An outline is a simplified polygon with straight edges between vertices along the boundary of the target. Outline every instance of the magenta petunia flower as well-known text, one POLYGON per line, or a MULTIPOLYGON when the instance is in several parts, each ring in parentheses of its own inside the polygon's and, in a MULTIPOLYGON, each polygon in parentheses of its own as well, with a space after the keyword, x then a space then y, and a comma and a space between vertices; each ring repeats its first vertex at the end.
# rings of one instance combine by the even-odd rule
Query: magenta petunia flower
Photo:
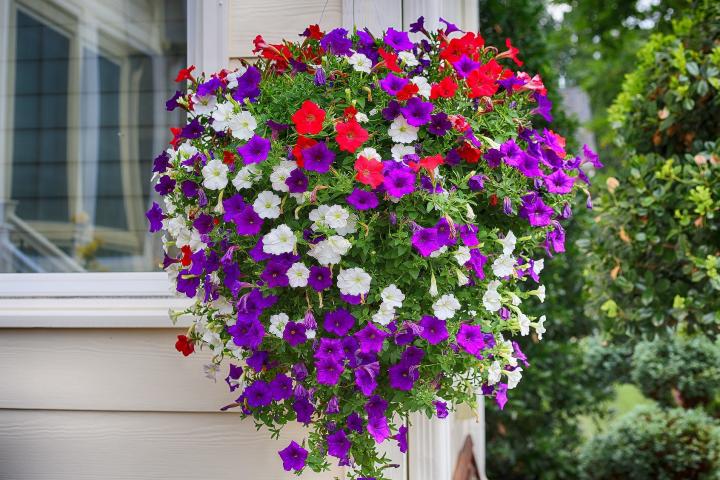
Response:
MULTIPOLYGON (((398 77, 392 73, 388 73, 386 77, 379 82, 382 89, 389 95, 394 96, 410 82, 406 78, 398 77)), ((399 110, 399 104, 396 103, 394 106, 399 110)), ((388 108, 392 107, 388 104, 388 108)))
POLYGON ((563 170, 559 169, 549 175, 544 176, 544 181, 548 192, 558 194, 566 194, 571 192, 576 178, 568 176, 563 170))
POLYGON ((528 195, 523 198, 523 202, 519 212, 520 216, 527 219, 532 227, 538 227, 546 226, 550 224, 551 218, 554 213, 553 209, 544 203, 542 199, 537 195, 528 195))
POLYGON ((359 365, 354 371, 355 377, 355 384, 365 396, 370 396, 377 387, 377 377, 379 373, 379 362, 376 361, 371 363, 359 365))
POLYGON ((334 311, 326 312, 324 319, 323 328, 329 332, 341 337, 346 335, 355 324, 355 317, 347 310, 343 308, 339 308, 334 311))
POLYGON ((436 409, 436 416, 441 419, 446 418, 449 414, 446 402, 438 400, 434 401, 433 402, 433 403, 436 409))
POLYGON ((403 31, 398 31, 391 27, 387 29, 386 33, 383 39, 385 43, 397 51, 402 51, 411 50, 414 48, 414 44, 410 41, 408 33, 403 31))
POLYGON ((376 193, 355 188, 351 194, 346 199, 348 203, 354 208, 361 211, 376 208, 379 204, 379 203, 376 193))
POLYGON ((402 165, 398 165, 388 169, 385 173, 383 184, 388 194, 393 197, 400 198, 415 191, 416 174, 408 167, 402 165))
POLYGON ((330 358, 322 358, 315 361, 317 382, 324 385, 335 385, 338 383, 339 379, 343 372, 344 368, 343 364, 330 358))
POLYGON ((469 353, 473 355, 477 354, 480 350, 484 348, 484 340, 483 333, 480 326, 466 324, 462 324, 456 336, 457 343, 465 350, 469 353))
POLYGON ((438 233, 436 228, 422 228, 413 233, 411 243, 424 258, 428 256, 441 247, 440 241, 438 237, 438 233))
POLYGON ((458 61, 454 62, 453 66, 459 77, 466 78, 472 72, 480 67, 480 63, 472 60, 467 55, 463 54, 458 61))
POLYGON ((420 337, 428 341, 432 345, 437 345, 448 338, 448 333, 445 321, 432 316, 424 315, 419 323, 422 328, 420 335, 420 337))
POLYGON ((384 414, 379 416, 373 416, 368 418, 367 431, 373 438, 377 443, 381 443, 385 440, 390 437, 390 429, 388 424, 387 419, 384 414))
POLYGON ((372 353, 379 353, 382 349, 383 343, 388 334, 378 328, 372 323, 370 322, 362 329, 355 333, 354 337, 358 340, 360 351, 365 354, 372 353))
POLYGON ((295 470, 297 471, 302 470, 305 466, 308 454, 308 451, 292 440, 291 443, 284 449, 278 452, 283 462, 283 468, 287 471, 295 470))
POLYGON ((242 157, 245 164, 249 164, 260 163, 267 159, 271 146, 271 142, 264 138, 256 134, 244 145, 237 148, 238 154, 242 157))
POLYGON ((413 387, 415 382, 419 377, 419 373, 417 367, 417 365, 402 361, 389 368, 388 374, 391 387, 397 390, 410 391, 413 387))

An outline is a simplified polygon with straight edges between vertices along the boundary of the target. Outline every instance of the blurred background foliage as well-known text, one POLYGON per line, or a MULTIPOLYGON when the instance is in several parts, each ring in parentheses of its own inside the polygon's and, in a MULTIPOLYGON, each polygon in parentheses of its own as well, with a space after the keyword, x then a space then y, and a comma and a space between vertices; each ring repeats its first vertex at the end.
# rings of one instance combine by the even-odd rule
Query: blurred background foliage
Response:
POLYGON ((547 340, 525 337, 522 346, 532 364, 524 373, 523 388, 512 391, 505 411, 487 407, 487 471, 489 479, 686 479, 719 478, 720 350, 717 339, 720 320, 720 191, 720 1, 480 0, 481 33, 490 44, 500 45, 509 37, 520 50, 526 71, 541 73, 555 106, 552 128, 573 142, 581 125, 593 133, 606 168, 596 173, 592 189, 594 210, 577 209, 568 228, 567 254, 547 262, 544 277, 550 301, 538 312, 548 316, 547 340), (593 115, 583 126, 562 107, 562 89, 577 86, 587 93, 593 115))

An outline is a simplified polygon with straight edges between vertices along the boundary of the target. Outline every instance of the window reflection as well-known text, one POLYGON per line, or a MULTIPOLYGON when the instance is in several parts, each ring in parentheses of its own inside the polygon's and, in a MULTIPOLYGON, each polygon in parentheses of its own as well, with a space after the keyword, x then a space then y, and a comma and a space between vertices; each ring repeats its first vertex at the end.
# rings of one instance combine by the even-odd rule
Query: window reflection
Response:
POLYGON ((139 271, 156 270, 161 250, 147 233, 144 212, 151 202, 149 175, 154 152, 163 151, 169 137, 168 127, 182 122, 164 110, 164 100, 174 93, 173 74, 186 63, 186 8, 184 0, 102 2, 17 0, 9 5, 10 30, 4 32, 9 69, 0 73, 0 90, 8 100, 0 106, 6 128, 0 133, 2 197, 0 215, 0 272, 139 271))

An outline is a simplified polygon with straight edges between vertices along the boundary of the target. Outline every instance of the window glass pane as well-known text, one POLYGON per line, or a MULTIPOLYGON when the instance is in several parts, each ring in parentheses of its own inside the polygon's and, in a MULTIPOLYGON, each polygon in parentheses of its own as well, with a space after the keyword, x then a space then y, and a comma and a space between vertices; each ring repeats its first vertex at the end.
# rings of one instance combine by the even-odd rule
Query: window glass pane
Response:
POLYGON ((150 189, 149 176, 154 153, 164 150, 170 137, 169 127, 182 123, 181 112, 166 113, 163 102, 175 92, 174 75, 186 63, 186 0, 115 2, 87 2, 83 0, 11 0, 11 29, 5 33, 9 68, 0 72, 0 91, 6 92, 7 101, 0 102, 0 112, 8 128, 0 132, 3 160, 0 164, 0 272, 139 271, 156 270, 161 260, 159 241, 148 234, 145 214, 156 194, 150 189))

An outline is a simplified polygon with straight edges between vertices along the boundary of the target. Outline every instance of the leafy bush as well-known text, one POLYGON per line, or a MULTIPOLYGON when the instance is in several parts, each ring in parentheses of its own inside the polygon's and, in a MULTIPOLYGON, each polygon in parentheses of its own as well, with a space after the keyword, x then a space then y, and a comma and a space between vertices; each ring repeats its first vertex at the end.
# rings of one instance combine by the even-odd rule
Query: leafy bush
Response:
POLYGON ((644 394, 666 406, 690 408, 711 403, 720 387, 720 349, 717 344, 702 336, 690 338, 675 337, 671 340, 659 339, 639 343, 636 347, 632 360, 632 378, 634 383, 639 386, 644 394))
POLYGON ((580 459, 584 478, 595 480, 617 480, 621 479, 644 480, 668 480, 717 479, 720 472, 720 427, 716 421, 700 410, 689 410, 677 409, 663 410, 656 407, 638 407, 614 425, 609 431, 594 438, 584 447, 580 459))

